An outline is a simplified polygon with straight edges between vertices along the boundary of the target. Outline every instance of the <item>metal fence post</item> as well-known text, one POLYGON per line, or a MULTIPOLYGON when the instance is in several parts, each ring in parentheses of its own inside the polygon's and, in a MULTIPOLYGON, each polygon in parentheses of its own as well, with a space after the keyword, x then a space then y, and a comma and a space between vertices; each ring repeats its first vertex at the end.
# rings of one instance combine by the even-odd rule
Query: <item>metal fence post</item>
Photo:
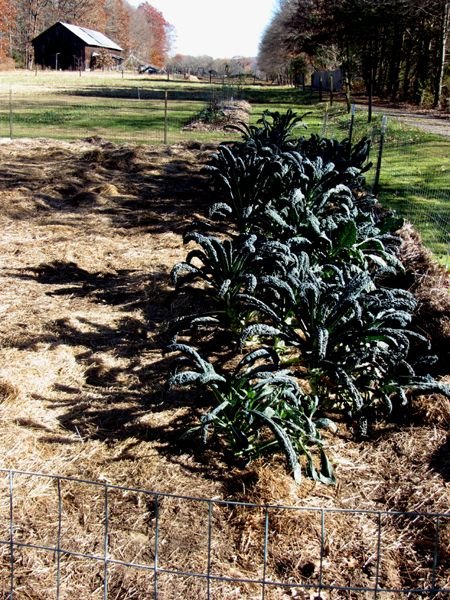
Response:
POLYGON ((154 547, 154 551, 153 574, 153 587, 154 599, 157 600, 158 596, 158 578, 159 556, 159 513, 160 507, 159 500, 159 496, 155 494, 154 499, 155 530, 154 547))
POLYGON ((58 522, 57 529, 56 552, 56 600, 60 600, 61 582, 61 545, 62 523, 62 515, 63 505, 62 500, 61 479, 58 477, 56 480, 57 484, 58 502, 58 522))
POLYGON ((264 536, 263 559, 263 563, 262 586, 262 593, 261 600, 265 600, 266 596, 265 594, 266 590, 267 567, 268 555, 269 528, 269 516, 268 507, 267 504, 264 508, 264 536))
POLYGON ((15 559, 14 554, 14 514, 13 509, 14 505, 13 494, 13 479, 14 475, 13 471, 9 471, 9 521, 10 519, 9 528, 9 535, 10 569, 10 591, 9 600, 13 600, 14 596, 14 581, 15 577, 14 570, 15 559))
POLYGON ((384 145, 386 129, 387 121, 387 116, 383 114, 382 119, 380 138, 380 143, 377 162, 376 170, 375 179, 373 187, 373 193, 377 194, 379 190, 379 183, 381 168, 382 157, 384 145))
POLYGON ((108 569, 109 537, 109 510, 108 487, 107 483, 104 487, 104 533, 103 550, 104 554, 103 575, 103 596, 104 600, 108 600, 108 569))
POLYGON ((207 600, 210 600, 211 596, 211 566, 212 562, 211 557, 212 535, 212 503, 210 500, 208 503, 208 529, 207 552, 207 578, 206 576, 207 582, 207 600))
POLYGON ((164 143, 165 145, 169 142, 167 142, 168 138, 168 92, 169 91, 165 90, 164 95, 164 143))

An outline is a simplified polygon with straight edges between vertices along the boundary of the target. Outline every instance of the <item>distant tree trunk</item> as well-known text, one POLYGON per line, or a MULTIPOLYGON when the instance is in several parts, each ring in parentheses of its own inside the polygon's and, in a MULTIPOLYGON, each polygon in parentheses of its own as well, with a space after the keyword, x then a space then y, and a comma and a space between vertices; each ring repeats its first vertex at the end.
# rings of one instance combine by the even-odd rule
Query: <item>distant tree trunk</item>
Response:
POLYGON ((447 38, 449 31, 449 25, 450 3, 446 3, 443 14, 440 43, 440 54, 439 58, 437 79, 435 87, 434 102, 433 104, 435 108, 443 109, 441 104, 443 83, 444 79, 445 66, 446 52, 447 38))
POLYGON ((405 62, 403 70, 402 100, 408 99, 410 92, 410 78, 412 63, 412 44, 410 39, 409 43, 406 48, 405 53, 405 62))
POLYGON ((376 54, 378 58, 377 64, 374 70, 374 90, 378 96, 384 96, 386 81, 386 65, 390 63, 391 58, 388 54, 388 40, 389 32, 384 28, 380 32, 380 36, 378 40, 378 44, 374 44, 374 46, 379 45, 376 54))
POLYGON ((429 63, 429 57, 431 42, 429 35, 427 35, 422 38, 421 43, 418 49, 418 53, 413 90, 413 101, 420 106, 423 104, 425 90, 427 81, 429 77, 429 70, 431 65, 429 63))
POLYGON ((368 91, 368 123, 372 123, 372 113, 373 101, 374 79, 374 67, 371 65, 369 68, 368 91))
POLYGON ((350 46, 347 39, 345 43, 345 61, 342 67, 343 71, 344 91, 347 109, 347 112, 350 113, 351 109, 351 93, 352 89, 351 84, 353 75, 351 71, 351 66, 352 62, 351 59, 350 46))
POLYGON ((346 103, 347 111, 349 114, 351 110, 351 86, 350 79, 348 75, 349 74, 345 74, 344 83, 344 91, 346 103))
POLYGON ((395 101, 398 95, 399 89, 400 66, 402 61, 403 51, 404 36, 399 26, 396 26, 392 45, 391 60, 389 68, 389 72, 387 86, 387 92, 391 99, 391 101, 395 101))

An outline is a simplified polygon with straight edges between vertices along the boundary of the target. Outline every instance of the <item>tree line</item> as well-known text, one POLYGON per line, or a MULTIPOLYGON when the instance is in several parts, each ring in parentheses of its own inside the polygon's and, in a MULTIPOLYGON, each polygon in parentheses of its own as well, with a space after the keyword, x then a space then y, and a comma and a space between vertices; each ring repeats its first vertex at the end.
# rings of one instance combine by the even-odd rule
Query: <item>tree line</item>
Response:
POLYGON ((260 46, 258 61, 259 67, 274 77, 290 77, 294 79, 310 65, 315 69, 332 69, 339 67, 343 69, 348 89, 358 77, 364 83, 367 93, 394 100, 401 100, 422 104, 427 101, 438 107, 447 91, 444 83, 449 75, 447 49, 447 40, 449 33, 449 0, 333 0, 279 0, 279 6, 264 34, 260 46))
POLYGON ((31 40, 56 22, 62 21, 103 32, 123 48, 125 57, 134 56, 140 60, 161 67, 165 64, 170 45, 173 28, 166 20, 162 13, 145 1, 137 7, 133 7, 124 0, 0 0, 0 64, 13 64, 27 68, 33 68, 33 52, 31 40))
POLYGON ((252 76, 256 73, 256 57, 250 57, 236 56, 229 58, 214 58, 208 55, 193 56, 189 55, 184 55, 179 53, 169 58, 165 65, 170 72, 186 75, 195 75, 205 79, 211 76, 229 77, 252 76))

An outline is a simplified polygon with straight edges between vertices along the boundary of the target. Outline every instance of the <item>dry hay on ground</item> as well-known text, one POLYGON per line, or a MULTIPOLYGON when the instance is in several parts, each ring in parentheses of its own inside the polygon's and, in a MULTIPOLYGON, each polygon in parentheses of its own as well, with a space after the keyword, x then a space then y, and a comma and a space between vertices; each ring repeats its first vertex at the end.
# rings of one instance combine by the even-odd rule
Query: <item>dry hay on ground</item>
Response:
POLYGON ((184 127, 183 130, 210 131, 225 131, 231 126, 248 124, 251 112, 251 105, 246 100, 232 100, 218 102, 216 105, 212 105, 207 111, 184 127))
POLYGON ((405 267, 404 283, 415 295, 418 302, 418 307, 416 313, 416 321, 420 331, 429 338, 433 345, 434 352, 439 355, 439 368, 445 372, 450 370, 450 284, 449 271, 445 268, 432 260, 431 254, 423 245, 419 234, 410 224, 406 224, 401 230, 402 244, 400 251, 400 257, 405 267))
MULTIPOLYGON (((77 144, 24 140, 0 145, 0 178, 1 224, 0 371, 1 468, 56 474, 167 493, 304 507, 401 511, 446 512, 450 501, 449 404, 442 396, 418 401, 415 418, 402 426, 392 426, 362 445, 351 440, 343 424, 330 452, 335 464, 338 485, 330 488, 307 480, 297 488, 280 463, 257 463, 245 469, 230 469, 211 450, 208 462, 179 439, 201 410, 195 397, 177 394, 165 399, 161 392, 168 365, 157 333, 169 314, 168 275, 173 263, 185 257, 181 233, 195 214, 202 214, 209 195, 200 167, 212 149, 193 145, 166 148, 120 147, 94 138, 77 144)), ((320 511, 272 509, 269 514, 270 528, 266 575, 273 580, 317 585, 320 577, 320 541, 324 534, 323 583, 338 586, 375 585, 378 523, 373 514, 326 513, 323 534, 320 511)), ((264 508, 213 506, 210 572, 236 578, 260 579, 263 571, 264 508)), ((435 523, 429 518, 383 517, 379 585, 392 588, 430 586, 435 523)), ((159 507, 160 568, 207 572, 207 503, 163 498, 159 507)), ((118 561, 152 564, 156 509, 154 499, 143 493, 109 490, 109 554, 118 561)), ((14 480, 14 517, 16 541, 53 546, 59 531, 56 481, 17 474, 14 480)), ((63 480, 62 546, 69 551, 102 554, 104 489, 63 480)), ((54 553, 25 548, 15 550, 16 598, 48 598, 56 589, 54 553)), ((104 563, 61 556, 60 597, 103 598, 104 563)), ((150 597, 153 573, 117 564, 108 566, 109 597, 125 599, 150 597)), ((206 582, 201 579, 159 574, 160 599, 206 597, 206 582)), ((261 585, 214 581, 210 597, 220 599, 261 597, 261 585)), ((435 582, 446 586, 450 564, 449 519, 440 520, 441 547, 435 582)), ((9 478, 0 476, 0 539, 9 540, 9 478)), ((1 545, 0 589, 5 596, 9 590, 9 547, 1 545)), ((310 598, 310 594, 278 586, 266 589, 266 598, 310 598)), ((364 598, 364 593, 324 592, 320 598, 364 598)))

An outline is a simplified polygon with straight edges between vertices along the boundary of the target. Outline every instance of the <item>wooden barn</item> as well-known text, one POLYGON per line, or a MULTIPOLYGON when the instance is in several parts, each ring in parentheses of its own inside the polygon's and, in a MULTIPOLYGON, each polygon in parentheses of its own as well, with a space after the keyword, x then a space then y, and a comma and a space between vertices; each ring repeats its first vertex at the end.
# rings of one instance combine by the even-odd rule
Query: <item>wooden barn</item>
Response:
POLYGON ((35 64, 43 68, 49 68, 59 70, 85 70, 106 67, 116 67, 120 65, 123 59, 121 55, 122 48, 102 33, 97 31, 62 22, 57 22, 32 40, 35 64))

